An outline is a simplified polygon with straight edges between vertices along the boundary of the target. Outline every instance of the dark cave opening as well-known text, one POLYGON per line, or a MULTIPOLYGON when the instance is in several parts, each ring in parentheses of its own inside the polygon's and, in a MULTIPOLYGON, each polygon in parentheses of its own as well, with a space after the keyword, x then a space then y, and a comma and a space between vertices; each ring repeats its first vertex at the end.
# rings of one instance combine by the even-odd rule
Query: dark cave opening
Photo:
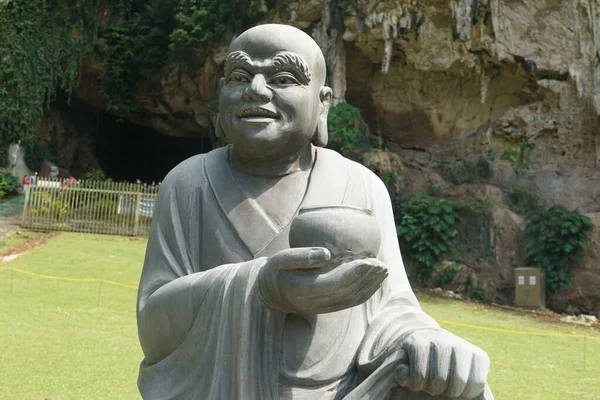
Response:
POLYGON ((116 181, 128 181, 132 182, 138 179, 147 183, 162 181, 168 172, 182 161, 192 156, 210 151, 213 147, 209 136, 182 137, 174 137, 161 134, 150 128, 125 121, 119 121, 117 117, 106 113, 98 114, 97 128, 95 134, 95 144, 94 153, 97 159, 106 175, 116 181))

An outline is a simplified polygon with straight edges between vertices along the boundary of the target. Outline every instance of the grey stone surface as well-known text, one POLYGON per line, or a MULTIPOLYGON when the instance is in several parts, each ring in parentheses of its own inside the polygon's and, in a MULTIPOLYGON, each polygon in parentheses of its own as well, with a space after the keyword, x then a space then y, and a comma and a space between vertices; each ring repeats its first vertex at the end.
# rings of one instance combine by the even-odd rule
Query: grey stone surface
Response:
POLYGON ((421 310, 407 279, 398 244, 390 199, 384 184, 371 171, 327 149, 327 114, 333 91, 325 85, 325 61, 317 44, 303 32, 284 25, 262 25, 244 32, 229 47, 219 100, 218 133, 226 135, 231 145, 185 160, 166 176, 158 196, 139 289, 137 311, 139 338, 145 357, 140 366, 138 385, 144 399, 380 399, 463 398, 494 399, 486 384, 490 361, 482 350, 444 330, 421 310))

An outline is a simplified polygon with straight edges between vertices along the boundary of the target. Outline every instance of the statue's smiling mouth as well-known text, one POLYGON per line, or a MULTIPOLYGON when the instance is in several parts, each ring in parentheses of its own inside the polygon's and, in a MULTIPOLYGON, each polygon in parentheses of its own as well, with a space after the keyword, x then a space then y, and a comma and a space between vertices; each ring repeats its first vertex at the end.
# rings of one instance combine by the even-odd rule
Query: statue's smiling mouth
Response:
POLYGON ((265 107, 249 107, 241 110, 238 114, 239 118, 246 121, 251 122, 269 122, 273 120, 279 118, 279 114, 275 111, 265 107))

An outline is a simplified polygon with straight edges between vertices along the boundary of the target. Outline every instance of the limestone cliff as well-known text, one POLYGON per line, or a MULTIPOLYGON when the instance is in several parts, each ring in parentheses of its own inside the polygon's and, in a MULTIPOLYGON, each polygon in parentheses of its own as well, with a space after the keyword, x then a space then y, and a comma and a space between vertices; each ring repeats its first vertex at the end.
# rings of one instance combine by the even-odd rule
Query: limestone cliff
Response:
MULTIPOLYGON (((480 280, 493 292, 489 298, 508 302, 513 284, 512 269, 525 263, 520 247, 523 219, 507 207, 505 188, 515 184, 531 188, 548 204, 561 204, 591 215, 597 225, 585 268, 575 268, 570 289, 550 302, 560 312, 570 306, 580 311, 600 313, 600 251, 598 239, 600 204, 600 0, 306 0, 298 1, 280 0, 260 3, 270 9, 262 21, 295 25, 312 35, 324 51, 328 64, 328 80, 336 101, 345 100, 361 109, 371 135, 382 137, 384 149, 399 155, 405 166, 397 180, 407 191, 424 190, 433 182, 446 193, 465 195, 456 185, 472 185, 469 196, 496 197, 498 201, 485 228, 492 261, 472 260, 480 280), (527 174, 512 162, 495 157, 518 143, 527 144, 527 174), (482 159, 490 174, 468 180, 470 166, 482 159)), ((117 116, 172 137, 212 135, 213 105, 227 45, 237 32, 228 32, 220 44, 206 49, 192 70, 174 62, 144 73, 133 91, 143 110, 135 116, 113 111, 117 116)), ((105 69, 99 59, 89 58, 84 62, 76 97, 90 106, 105 107, 107 102, 96 84, 105 69)), ((107 2, 101 2, 99 48, 106 45, 103 36, 119 17, 107 2)))

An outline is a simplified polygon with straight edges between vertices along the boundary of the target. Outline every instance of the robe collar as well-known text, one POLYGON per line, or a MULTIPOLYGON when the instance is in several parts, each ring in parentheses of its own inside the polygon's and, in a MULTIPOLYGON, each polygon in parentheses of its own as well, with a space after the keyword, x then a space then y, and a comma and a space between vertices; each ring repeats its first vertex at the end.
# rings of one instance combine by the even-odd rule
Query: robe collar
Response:
MULTIPOLYGON (((280 233, 291 223, 293 217, 281 224, 276 223, 255 200, 249 197, 237 183, 228 161, 231 145, 206 153, 205 170, 211 188, 219 206, 237 234, 254 257, 258 254, 280 233)), ((320 205, 339 205, 343 201, 348 181, 347 170, 347 165, 339 154, 329 150, 317 148, 313 167, 309 177, 307 192, 299 208, 320 205)), ((277 210, 269 210, 270 214, 280 217, 277 210)))

